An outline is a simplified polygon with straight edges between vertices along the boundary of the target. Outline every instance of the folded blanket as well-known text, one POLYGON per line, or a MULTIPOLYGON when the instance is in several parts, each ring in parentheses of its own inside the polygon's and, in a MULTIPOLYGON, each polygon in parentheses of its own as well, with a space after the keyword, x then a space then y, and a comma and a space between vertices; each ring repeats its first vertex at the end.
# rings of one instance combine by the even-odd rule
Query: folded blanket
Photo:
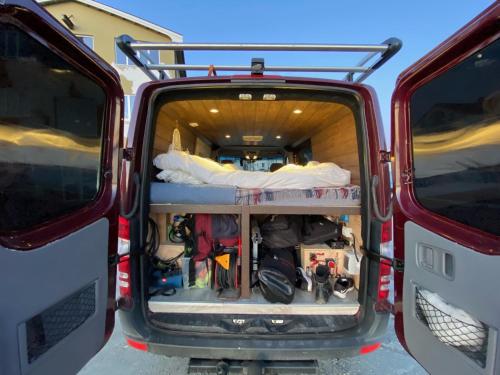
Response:
POLYGON ((273 188, 306 189, 317 187, 344 186, 350 184, 350 172, 341 168, 333 163, 310 163, 306 166, 287 165, 273 172, 229 170, 213 160, 179 151, 172 150, 167 153, 156 156, 153 162, 156 167, 168 172, 159 174, 158 178, 173 182, 186 182, 174 180, 179 177, 184 178, 186 174, 197 180, 207 184, 225 185, 236 186, 242 188, 273 188), (183 173, 171 173, 178 170, 183 173))

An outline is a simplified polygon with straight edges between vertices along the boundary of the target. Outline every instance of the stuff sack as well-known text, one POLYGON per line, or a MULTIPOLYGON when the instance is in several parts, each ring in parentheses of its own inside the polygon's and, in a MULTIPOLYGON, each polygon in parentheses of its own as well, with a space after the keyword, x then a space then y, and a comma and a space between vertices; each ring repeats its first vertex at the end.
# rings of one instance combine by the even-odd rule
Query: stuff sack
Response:
POLYGON ((301 216, 293 215, 272 215, 267 217, 261 226, 262 243, 264 247, 271 249, 280 249, 289 247, 293 247, 299 244, 301 240, 301 223, 302 219, 301 216))
POLYGON ((340 225, 333 222, 322 216, 315 215, 306 217, 304 221, 303 230, 302 242, 307 245, 318 244, 323 243, 327 241, 333 240, 334 241, 338 240, 341 236, 342 231, 340 225))
POLYGON ((257 274, 259 283, 259 287, 265 299, 272 303, 277 303, 290 304, 293 300, 295 291, 296 277, 296 269, 295 258, 293 254, 294 249, 285 248, 283 249, 267 249, 261 261, 257 274))
POLYGON ((211 254, 213 249, 219 246, 228 247, 232 247, 237 246, 239 237, 239 228, 236 216, 227 214, 214 215, 208 214, 196 214, 194 221, 194 229, 192 233, 194 245, 193 254, 193 259, 196 261, 200 261, 208 258, 211 254))

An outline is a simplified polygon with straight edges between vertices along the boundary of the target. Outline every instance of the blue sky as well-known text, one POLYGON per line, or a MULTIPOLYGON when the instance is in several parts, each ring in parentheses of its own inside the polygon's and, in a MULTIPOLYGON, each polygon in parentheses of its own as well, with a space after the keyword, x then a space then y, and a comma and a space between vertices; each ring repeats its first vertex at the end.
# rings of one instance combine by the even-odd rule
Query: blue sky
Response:
MULTIPOLYGON (((379 96, 382 115, 387 137, 390 121, 390 99, 398 74, 449 36, 492 3, 492 0, 454 0, 388 1, 334 0, 308 1, 304 0, 246 1, 213 0, 209 1, 183 0, 156 1, 150 0, 100 0, 104 3, 181 33, 185 42, 312 43, 379 43, 392 36, 403 39, 403 48, 396 56, 365 82, 375 87, 379 96)), ((362 55, 341 56, 330 53, 307 53, 219 52, 215 53, 199 52, 189 52, 185 55, 188 64, 249 64, 251 57, 265 57, 267 65, 342 65, 355 63, 362 55)), ((342 77, 337 75, 315 74, 322 77, 342 77)), ((295 73, 295 75, 314 75, 309 73, 295 73)))

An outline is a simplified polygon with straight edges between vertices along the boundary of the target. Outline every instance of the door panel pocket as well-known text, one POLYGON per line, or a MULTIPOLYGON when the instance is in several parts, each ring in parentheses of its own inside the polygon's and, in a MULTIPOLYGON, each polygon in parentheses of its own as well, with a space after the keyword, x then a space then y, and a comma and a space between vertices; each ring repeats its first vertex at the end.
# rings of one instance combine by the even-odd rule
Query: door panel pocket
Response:
POLYGON ((41 313, 33 317, 26 322, 26 332, 27 342, 28 362, 31 363, 50 349, 79 327, 90 317, 96 312, 96 283, 94 282, 54 305, 50 307, 41 313))
POLYGON ((427 326, 431 332, 437 339, 446 344, 455 348, 470 358, 483 368, 485 367, 486 363, 488 340, 488 327, 461 309, 449 304, 436 294, 427 290, 423 289, 417 287, 415 293, 415 311, 417 319, 427 326))

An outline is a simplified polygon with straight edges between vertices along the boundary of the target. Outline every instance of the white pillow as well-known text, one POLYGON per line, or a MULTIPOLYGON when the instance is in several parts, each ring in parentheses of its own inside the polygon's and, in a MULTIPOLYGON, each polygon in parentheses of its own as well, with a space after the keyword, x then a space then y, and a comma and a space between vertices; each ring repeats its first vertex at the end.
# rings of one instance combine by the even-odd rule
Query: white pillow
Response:
POLYGON ((204 183, 197 178, 179 170, 164 170, 156 175, 157 178, 166 182, 180 183, 193 184, 202 184, 204 183))

